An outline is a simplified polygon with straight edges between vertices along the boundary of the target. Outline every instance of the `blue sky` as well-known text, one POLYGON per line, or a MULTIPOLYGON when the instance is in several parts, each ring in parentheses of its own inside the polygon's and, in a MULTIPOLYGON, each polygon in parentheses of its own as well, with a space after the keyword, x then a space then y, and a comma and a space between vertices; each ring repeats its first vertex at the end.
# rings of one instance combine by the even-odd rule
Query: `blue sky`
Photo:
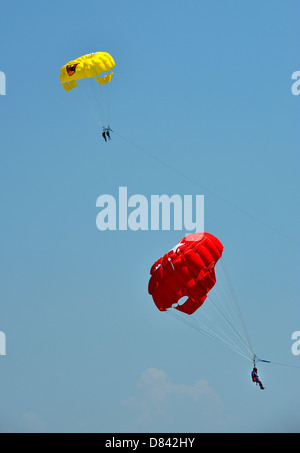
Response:
POLYGON ((265 393, 258 391, 249 379, 252 364, 158 311, 147 291, 150 269, 155 260, 170 249, 185 235, 185 231, 99 231, 96 227, 96 200, 101 193, 117 196, 120 185, 128 188, 129 195, 176 194, 205 194, 205 229, 220 238, 225 248, 224 255, 255 351, 268 359, 300 366, 300 358, 291 355, 292 333, 300 330, 298 285, 299 177, 299 97, 291 95, 292 73, 299 70, 299 5, 293 1, 185 1, 74 1, 30 2, 11 1, 1 6, 0 28, 1 40, 0 69, 6 76, 6 96, 0 96, 1 279, 0 329, 7 338, 7 356, 0 356, 1 384, 0 432, 204 432, 277 431, 300 432, 299 369, 262 364, 260 372, 267 388, 265 393), (102 142, 99 125, 59 84, 59 68, 68 61, 93 51, 109 51, 116 61, 112 90, 111 127, 117 132, 109 144, 102 142), (211 190, 225 199, 228 203, 211 194, 211 190))

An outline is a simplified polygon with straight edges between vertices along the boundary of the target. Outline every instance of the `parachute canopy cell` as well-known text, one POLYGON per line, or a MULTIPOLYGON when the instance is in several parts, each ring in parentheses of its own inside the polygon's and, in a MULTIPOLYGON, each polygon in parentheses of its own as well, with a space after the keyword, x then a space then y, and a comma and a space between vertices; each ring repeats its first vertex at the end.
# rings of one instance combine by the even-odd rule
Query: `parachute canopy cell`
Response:
POLYGON ((191 316, 205 301, 209 292, 216 283, 215 266, 218 261, 221 257, 223 252, 223 246, 219 240, 214 236, 208 233, 195 233, 185 237, 169 252, 155 262, 152 267, 150 272, 151 276, 148 287, 148 291, 160 311, 165 311, 172 307, 191 316), (188 298, 181 304, 179 299, 188 298))
POLYGON ((115 66, 114 58, 108 53, 104 52, 98 52, 86 55, 66 63, 60 70, 60 80, 65 90, 69 91, 79 85, 77 81, 82 79, 91 78, 95 78, 100 85, 104 85, 111 81, 113 75, 112 70, 115 66))

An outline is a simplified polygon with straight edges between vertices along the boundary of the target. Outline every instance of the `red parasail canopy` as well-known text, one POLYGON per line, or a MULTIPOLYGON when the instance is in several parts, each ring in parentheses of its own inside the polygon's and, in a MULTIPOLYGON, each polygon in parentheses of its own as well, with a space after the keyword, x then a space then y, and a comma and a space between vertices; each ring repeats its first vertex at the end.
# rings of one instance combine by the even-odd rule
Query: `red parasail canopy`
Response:
POLYGON ((161 311, 165 311, 169 308, 173 307, 180 311, 190 315, 200 308, 206 299, 207 295, 216 283, 215 266, 218 261, 221 257, 223 252, 223 246, 219 240, 211 234, 207 233, 194 233, 185 237, 169 252, 155 262, 150 271, 151 276, 148 287, 148 291, 152 296, 157 308, 161 311), (183 302, 178 303, 181 298, 188 298, 183 302))

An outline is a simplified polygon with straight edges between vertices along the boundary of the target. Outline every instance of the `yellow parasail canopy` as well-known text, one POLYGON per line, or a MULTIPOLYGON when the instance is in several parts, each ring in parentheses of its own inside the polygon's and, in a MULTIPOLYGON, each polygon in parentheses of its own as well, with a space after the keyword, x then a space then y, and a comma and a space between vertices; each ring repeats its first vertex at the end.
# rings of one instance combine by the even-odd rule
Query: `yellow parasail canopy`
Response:
POLYGON ((61 68, 60 80, 65 90, 68 91, 78 86, 77 80, 94 77, 97 82, 102 85, 106 84, 111 81, 113 74, 111 71, 115 66, 114 60, 110 54, 105 52, 98 52, 89 54, 76 59, 69 62, 61 68))

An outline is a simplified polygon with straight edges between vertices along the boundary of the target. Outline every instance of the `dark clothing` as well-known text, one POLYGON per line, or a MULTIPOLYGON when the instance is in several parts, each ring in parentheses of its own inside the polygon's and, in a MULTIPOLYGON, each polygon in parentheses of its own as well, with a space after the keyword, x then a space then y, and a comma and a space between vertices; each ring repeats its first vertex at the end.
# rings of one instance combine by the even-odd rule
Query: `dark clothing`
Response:
POLYGON ((107 139, 110 140, 111 140, 110 132, 113 131, 109 128, 111 127, 104 127, 103 126, 102 131, 103 129, 102 136, 107 143, 107 139))
POLYGON ((264 387, 260 379, 259 378, 258 373, 256 368, 254 368, 251 374, 252 380, 254 382, 259 385, 262 390, 264 390, 264 387))

